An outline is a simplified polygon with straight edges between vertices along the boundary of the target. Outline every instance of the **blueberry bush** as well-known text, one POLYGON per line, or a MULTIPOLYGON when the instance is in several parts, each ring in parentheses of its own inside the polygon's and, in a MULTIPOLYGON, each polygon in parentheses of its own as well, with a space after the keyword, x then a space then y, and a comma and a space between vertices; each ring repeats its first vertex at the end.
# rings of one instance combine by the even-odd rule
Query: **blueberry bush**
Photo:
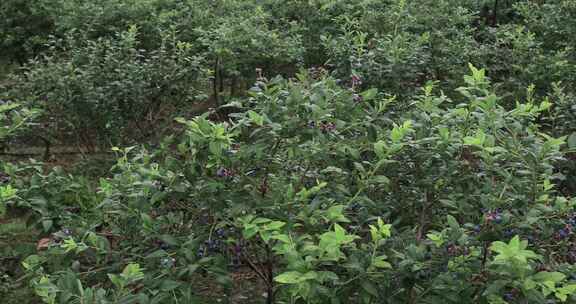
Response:
MULTIPOLYGON (((0 83, 0 141, 8 142, 40 134, 57 144, 74 144, 109 151, 110 166, 99 165, 94 175, 87 166, 74 170, 53 160, 0 161, 0 223, 22 220, 34 238, 35 249, 8 243, 0 260, 15 261, 13 267, 0 266, 0 294, 15 298, 14 288, 27 289, 31 303, 291 303, 333 304, 340 303, 447 303, 526 304, 576 303, 576 94, 574 90, 575 53, 570 34, 575 30, 573 18, 576 7, 572 1, 437 0, 432 2, 399 0, 291 1, 206 1, 186 0, 107 1, 57 0, 38 7, 51 26, 32 33, 43 36, 36 52, 22 53, 21 66, 0 83)), ((2 48, 18 51, 31 38, 23 34, 2 48)))

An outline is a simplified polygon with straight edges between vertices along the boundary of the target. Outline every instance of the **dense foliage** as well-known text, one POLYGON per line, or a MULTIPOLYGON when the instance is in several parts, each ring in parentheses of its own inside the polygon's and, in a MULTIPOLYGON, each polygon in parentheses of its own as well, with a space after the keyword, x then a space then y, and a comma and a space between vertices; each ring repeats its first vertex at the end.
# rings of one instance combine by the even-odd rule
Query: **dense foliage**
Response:
POLYGON ((419 1, 400 0, 286 1, 113 0, 97 1, 74 0, 38 1, 5 0, 0 6, 0 52, 20 66, 0 82, 0 140, 8 145, 36 135, 51 143, 113 150, 113 166, 88 175, 88 168, 71 170, 36 161, 2 161, 0 172, 0 220, 25 220, 37 248, 1 241, 0 259, 19 266, 0 266, 0 293, 14 299, 15 290, 31 289, 30 303, 212 303, 217 300, 229 303, 576 303, 576 46, 570 35, 576 30, 575 1, 455 0, 419 1), (238 274, 249 272, 256 278, 254 295, 238 300, 238 274))

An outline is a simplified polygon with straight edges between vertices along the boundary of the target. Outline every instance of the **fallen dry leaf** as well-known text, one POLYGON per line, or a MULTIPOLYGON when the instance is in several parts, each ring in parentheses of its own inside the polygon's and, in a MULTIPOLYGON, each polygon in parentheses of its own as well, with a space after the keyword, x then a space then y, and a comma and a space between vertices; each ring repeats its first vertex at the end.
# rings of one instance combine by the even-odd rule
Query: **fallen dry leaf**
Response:
POLYGON ((40 251, 48 248, 52 241, 52 239, 50 238, 43 238, 39 240, 37 244, 37 251, 40 251))

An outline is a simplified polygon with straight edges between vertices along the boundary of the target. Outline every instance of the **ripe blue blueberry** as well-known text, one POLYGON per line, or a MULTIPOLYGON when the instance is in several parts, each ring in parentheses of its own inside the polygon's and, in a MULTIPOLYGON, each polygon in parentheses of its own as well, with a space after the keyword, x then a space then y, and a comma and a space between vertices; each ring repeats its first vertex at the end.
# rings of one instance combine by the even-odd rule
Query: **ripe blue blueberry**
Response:
POLYGON ((487 222, 492 222, 496 224, 499 224, 503 222, 503 218, 501 214, 501 210, 499 209, 498 209, 494 211, 490 211, 485 214, 485 218, 487 222))
POLYGON ((503 219, 501 215, 500 214, 496 214, 494 218, 494 222, 497 224, 498 224, 502 223, 503 219))
POLYGON ((362 81, 360 77, 361 76, 356 75, 352 75, 351 78, 352 86, 355 87, 362 85, 362 81))
POLYGON ((507 237, 511 237, 515 235, 516 234, 516 230, 514 229, 507 229, 504 231, 504 235, 507 237))
POLYGON ((176 261, 175 258, 170 257, 166 257, 162 259, 161 260, 161 266, 164 268, 172 268, 174 265, 176 261))
POLYGON ((222 237, 226 236, 225 235, 225 230, 221 228, 217 228, 215 232, 217 236, 222 237))
POLYGON ((481 230, 481 226, 479 225, 475 225, 473 229, 473 230, 475 233, 479 233, 481 230))
POLYGON ((567 237, 571 234, 571 230, 567 227, 558 231, 558 238, 563 239, 567 237))

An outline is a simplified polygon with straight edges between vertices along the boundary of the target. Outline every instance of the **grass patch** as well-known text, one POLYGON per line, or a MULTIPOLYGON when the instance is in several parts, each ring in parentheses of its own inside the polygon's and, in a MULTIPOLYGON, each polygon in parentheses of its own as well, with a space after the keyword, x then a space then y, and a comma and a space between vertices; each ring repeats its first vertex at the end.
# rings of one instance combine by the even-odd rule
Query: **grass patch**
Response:
POLYGON ((36 233, 32 228, 26 226, 24 219, 4 219, 0 218, 0 294, 1 302, 5 304, 26 304, 39 303, 33 292, 28 285, 28 281, 25 277, 20 266, 22 259, 31 254, 35 253, 36 233))

